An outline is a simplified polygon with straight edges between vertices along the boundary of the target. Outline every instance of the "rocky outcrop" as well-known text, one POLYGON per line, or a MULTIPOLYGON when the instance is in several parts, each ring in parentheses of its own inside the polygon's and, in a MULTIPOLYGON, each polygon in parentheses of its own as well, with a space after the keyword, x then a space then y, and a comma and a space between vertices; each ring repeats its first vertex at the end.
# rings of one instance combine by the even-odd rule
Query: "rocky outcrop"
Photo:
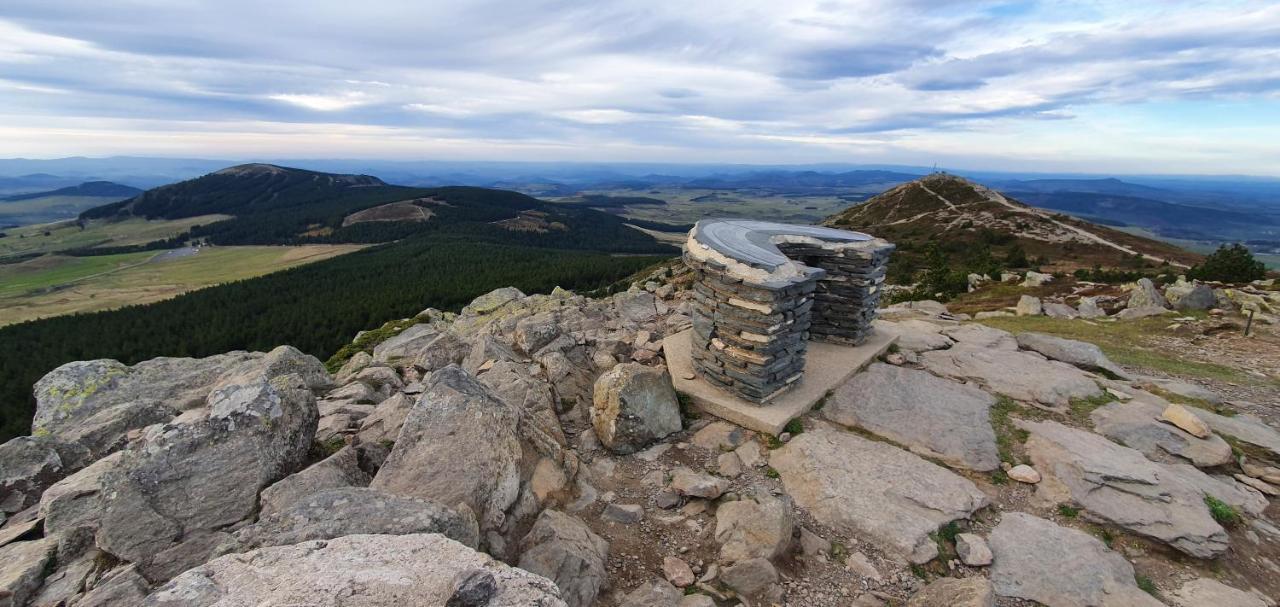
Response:
POLYGON ((995 435, 990 423, 989 409, 995 402, 994 398, 978 388, 940 378, 926 372, 873 362, 868 368, 834 391, 827 400, 821 414, 829 420, 846 426, 860 428, 898 443, 923 456, 937 458, 950 465, 988 472, 999 466, 995 435))
POLYGON ((995 607, 995 595, 991 582, 981 576, 965 578, 943 578, 931 583, 907 601, 907 607, 995 607))
POLYGON ((401 535, 438 533, 472 548, 479 544, 479 532, 474 514, 464 507, 458 511, 428 500, 394 495, 373 489, 357 487, 339 487, 323 489, 296 500, 276 511, 263 516, 255 523, 235 532, 234 537, 219 547, 219 553, 242 552, 255 548, 293 544, 313 540, 324 540, 359 534, 401 535))
POLYGON ((254 550, 246 553, 223 556, 182 574, 148 595, 143 607, 230 607, 234 605, 323 605, 343 596, 342 604, 351 607, 388 607, 392 605, 483 605, 489 607, 562 607, 566 605, 554 583, 544 578, 500 563, 457 542, 437 534, 393 535, 357 535, 254 550))
POLYGON ((30 437, 17 437, 0 446, 0 514, 9 515, 22 511, 38 502, 42 493, 50 486, 71 472, 64 463, 55 441, 30 437))
POLYGON ((990 542, 994 556, 991 577, 996 593, 1002 596, 1032 600, 1054 607, 1160 607, 1162 603, 1138 588, 1134 580, 1133 566, 1119 554, 1111 551, 1100 541, 1080 531, 1061 527, 1051 522, 1028 514, 1012 512, 1004 514, 1000 522, 991 533, 990 542))
POLYGON ((1216 580, 1204 578, 1198 578, 1185 583, 1178 589, 1169 595, 1170 604, 1176 607, 1219 607, 1229 605, 1233 607, 1274 607, 1275 603, 1259 595, 1230 587, 1216 580))
POLYGON ((356 449, 348 445, 333 455, 299 472, 286 477, 263 490, 260 497, 260 515, 265 516, 287 508, 298 501, 324 489, 343 487, 360 487, 367 486, 371 479, 359 466, 356 449))
POLYGON ((1156 404, 1136 400, 1125 403, 1114 402, 1093 411, 1090 415, 1095 431, 1126 446, 1140 451, 1150 459, 1157 461, 1175 461, 1171 456, 1188 461, 1198 467, 1211 467, 1226 464, 1232 460, 1232 451, 1230 445, 1216 435, 1198 438, 1173 425, 1160 421, 1164 408, 1156 404))
POLYGON ((965 518, 988 503, 986 496, 969 481, 903 450, 833 429, 821 428, 799 435, 774 453, 770 463, 780 474, 789 495, 819 521, 844 532, 864 536, 886 550, 898 554, 914 563, 923 563, 937 556, 938 548, 928 535, 947 522, 965 518))
POLYGON ((782 555, 791 545, 794 526, 791 501, 785 496, 779 498, 762 491, 743 499, 722 504, 716 512, 715 540, 721 546, 719 559, 723 563, 730 563, 757 558, 773 559, 782 555))
POLYGON ((637 451, 657 440, 682 429, 679 406, 670 376, 665 369, 657 369, 636 363, 618 365, 600 376, 595 385, 591 419, 600 443, 616 453, 625 454, 637 451))
POLYGON ((1226 551, 1228 539, 1226 532, 1211 516, 1204 502, 1205 493, 1194 479, 1194 475, 1204 475, 1191 467, 1173 468, 1152 462, 1137 451, 1113 443, 1100 436, 1053 422, 1032 422, 1018 421, 1018 425, 1031 434, 1025 445, 1027 452, 1044 478, 1037 486, 1037 496, 1052 502, 1071 502, 1083 509, 1082 516, 1095 521, 1113 524, 1133 532, 1165 543, 1185 553, 1201 558, 1212 558, 1226 551))
POLYGON ((875 321, 873 325, 876 329, 898 337, 895 343, 900 350, 911 352, 920 352, 948 348, 954 343, 952 339, 941 333, 943 326, 926 321, 915 319, 908 319, 896 322, 880 320, 875 321))
POLYGON ((1016 305, 1015 312, 1017 316, 1039 316, 1043 314, 1043 305, 1040 299, 1036 297, 1028 295, 1022 295, 1016 305))
POLYGON ((992 392, 1005 395, 1017 400, 1034 401, 1053 407, 1066 407, 1071 399, 1095 397, 1102 392, 1096 383, 1073 366, 1025 352, 992 349, 969 346, 959 346, 946 350, 921 353, 921 364, 928 370, 938 375, 963 381, 970 380, 979 382, 992 392))
POLYGON ((1213 289, 1203 283, 1188 283, 1180 281, 1166 288, 1164 295, 1174 309, 1186 311, 1193 310, 1207 310, 1215 306, 1217 299, 1213 289))
POLYGON ((1090 371, 1101 372, 1111 377, 1121 379, 1131 379, 1133 377, 1109 359, 1098 346, 1084 342, 1062 338, 1041 333, 1027 332, 1017 335, 1017 343, 1021 348, 1036 352, 1052 360, 1060 361, 1090 371))
POLYGON ((580 519, 548 508, 539 517, 522 541, 523 552, 519 561, 519 568, 545 577, 555 582, 569 607, 590 607, 596 604, 596 597, 607 582, 608 542, 593 532, 580 519))
POLYGON ((96 538, 98 547, 114 556, 137 564, 140 572, 153 581, 161 581, 204 560, 223 534, 221 529, 249 518, 256 512, 258 491, 300 467, 311 445, 319 414, 307 378, 327 377, 317 359, 277 350, 236 374, 221 380, 208 394, 205 407, 191 411, 171 423, 153 426, 101 477, 103 510, 96 538))
POLYGON ((20 607, 27 604, 28 599, 32 598, 41 585, 47 572, 47 567, 54 559, 57 542, 53 539, 42 539, 33 541, 19 542, 0 547, 0 606, 9 607, 20 607))
POLYGON ((1149 278, 1140 278, 1134 286, 1127 304, 1127 309, 1162 308, 1168 309, 1168 302, 1149 278))

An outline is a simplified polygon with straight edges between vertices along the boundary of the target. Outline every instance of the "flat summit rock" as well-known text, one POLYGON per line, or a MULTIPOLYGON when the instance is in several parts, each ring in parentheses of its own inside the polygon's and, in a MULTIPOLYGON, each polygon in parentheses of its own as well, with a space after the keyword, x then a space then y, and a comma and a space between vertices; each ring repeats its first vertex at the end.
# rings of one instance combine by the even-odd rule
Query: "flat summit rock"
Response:
POLYGON ((950 465, 988 472, 999 466, 995 435, 990 423, 989 410, 996 398, 976 387, 937 377, 927 372, 879 363, 874 363, 836 390, 828 399, 821 413, 829 420, 849 427, 858 427, 901 444, 922 455, 939 459, 950 465))
POLYGON ((1102 393, 1096 383, 1076 367, 1057 361, 1052 361, 1031 353, 964 345, 963 341, 953 348, 921 353, 921 364, 929 371, 941 376, 961 380, 977 381, 992 391, 1017 400, 1034 401, 1053 407, 1066 407, 1073 398, 1089 398, 1102 393))
POLYGON ((802 434, 774 453, 770 463, 780 474, 789 495, 819 521, 844 532, 864 536, 884 548, 916 563, 927 562, 938 555, 937 545, 928 535, 949 521, 966 518, 989 503, 986 496, 970 481, 897 447, 831 428, 819 428, 802 434))

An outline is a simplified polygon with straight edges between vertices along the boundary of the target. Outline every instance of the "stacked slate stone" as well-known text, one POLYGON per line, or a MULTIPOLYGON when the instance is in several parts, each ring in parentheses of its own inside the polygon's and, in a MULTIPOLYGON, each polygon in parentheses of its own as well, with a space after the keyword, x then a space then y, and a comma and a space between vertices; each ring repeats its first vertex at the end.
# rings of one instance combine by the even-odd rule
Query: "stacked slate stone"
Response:
POLYGON ((895 246, 879 239, 868 241, 835 245, 825 244, 791 243, 780 244, 778 248, 789 257, 805 264, 825 271, 825 276, 818 281, 815 292, 811 324, 809 330, 815 340, 846 345, 860 345, 872 331, 872 325, 881 296, 881 286, 885 278, 889 258, 895 246))
POLYGON ((794 384, 802 375, 817 274, 789 285, 758 286, 735 276, 723 265, 710 260, 700 260, 686 254, 685 261, 696 273, 691 304, 693 337, 691 355, 697 371, 707 381, 753 402, 762 403, 794 384))

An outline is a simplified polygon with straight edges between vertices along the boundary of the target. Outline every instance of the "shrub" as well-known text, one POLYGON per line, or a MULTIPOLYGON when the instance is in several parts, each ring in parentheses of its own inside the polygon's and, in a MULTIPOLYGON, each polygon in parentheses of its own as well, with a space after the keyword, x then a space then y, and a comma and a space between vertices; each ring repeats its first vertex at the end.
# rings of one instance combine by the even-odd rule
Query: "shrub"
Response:
POLYGON ((1266 274, 1265 265, 1260 261, 1256 260, 1248 249, 1240 243, 1228 245, 1223 245, 1205 259, 1203 263, 1193 267, 1187 272, 1188 278, 1226 282, 1248 282, 1264 278, 1266 274))
POLYGON ((1239 524, 1242 519, 1238 512, 1232 506, 1213 496, 1206 495, 1204 501, 1209 510, 1211 515, 1217 522, 1225 527, 1231 527, 1239 524))

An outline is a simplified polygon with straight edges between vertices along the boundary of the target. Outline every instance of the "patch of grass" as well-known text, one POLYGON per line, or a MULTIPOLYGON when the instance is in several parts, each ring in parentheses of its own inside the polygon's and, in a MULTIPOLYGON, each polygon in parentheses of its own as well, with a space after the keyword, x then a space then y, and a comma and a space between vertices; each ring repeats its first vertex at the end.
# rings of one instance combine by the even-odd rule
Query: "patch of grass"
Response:
POLYGON ((330 373, 337 373, 346 362, 357 353, 363 351, 371 354, 376 346, 408 329, 420 321, 413 318, 389 321, 376 329, 363 332, 357 339, 339 349, 335 354, 326 361, 325 366, 330 373))
POLYGON ((1029 435, 1026 431, 1016 427, 1010 414, 1019 407, 1015 400, 1001 394, 990 410, 990 421, 996 438, 998 453, 1001 461, 1017 466, 1020 462, 1014 453, 1014 445, 1024 443, 1029 435))
POLYGON ((346 444, 345 440, 340 436, 335 436, 323 441, 316 440, 312 444, 309 455, 312 461, 319 461, 333 455, 343 448, 346 444))
POLYGON ((784 431, 791 434, 793 437, 800 434, 804 431, 803 423, 801 419, 797 418, 788 422, 784 427, 784 431))
POLYGON ((1234 507, 1211 495, 1205 495, 1204 501, 1209 510, 1211 515, 1217 522, 1225 527, 1233 527, 1241 523, 1242 519, 1241 515, 1236 511, 1234 507))
POLYGON ((991 472, 990 477, 992 483, 996 485, 1004 485, 1008 484, 1009 478, 1006 472, 1002 468, 998 468, 991 472))
POLYGON ((1242 456, 1255 460, 1268 460, 1270 457, 1270 452, 1263 448, 1244 442, 1232 435, 1219 432, 1219 436, 1230 446, 1234 457, 1237 459, 1242 456))
POLYGON ((849 555, 848 548, 842 543, 838 541, 833 541, 831 545, 831 559, 841 564, 845 563, 849 555))
POLYGON ((772 435, 766 435, 765 440, 767 449, 771 450, 775 450, 780 448, 785 445, 778 436, 772 435))
POLYGON ((1062 504, 1058 506, 1058 512, 1061 516, 1072 519, 1077 518, 1080 512, 1080 508, 1073 507, 1066 504, 1062 504))
POLYGON ((1112 549, 1115 539, 1114 535, 1108 528, 1097 528, 1096 534, 1110 550, 1111 547, 1112 549))
POLYGON ((1034 331, 1096 344, 1115 362, 1123 365, 1166 372, 1170 374, 1257 384, 1260 380, 1244 373, 1239 369, 1221 364, 1189 361, 1168 350, 1157 346, 1152 337, 1168 334, 1169 318, 1157 317, 1130 321, 1096 322, 1026 316, 1019 316, 984 319, 977 322, 1015 333, 1034 331))
POLYGON ((820 411, 824 408, 827 403, 829 398, 832 396, 833 392, 832 390, 828 390, 815 404, 812 409, 814 411, 820 411))
POLYGON ((764 473, 767 478, 776 479, 780 478, 780 474, 777 470, 772 467, 767 467, 764 473))
POLYGON ((1135 574, 1135 582, 1140 589, 1154 597, 1160 598, 1159 597, 1158 591, 1153 581, 1149 577, 1139 574, 1135 574))
POLYGON ((1104 391, 1101 394, 1086 398, 1074 398, 1070 400, 1069 408, 1071 417, 1077 421, 1086 424, 1090 422, 1090 414, 1095 410, 1116 400, 1108 393, 1104 391))
POLYGON ((927 569, 920 565, 916 564, 912 564, 910 567, 912 574, 916 577, 922 580, 929 580, 930 576, 927 569))

